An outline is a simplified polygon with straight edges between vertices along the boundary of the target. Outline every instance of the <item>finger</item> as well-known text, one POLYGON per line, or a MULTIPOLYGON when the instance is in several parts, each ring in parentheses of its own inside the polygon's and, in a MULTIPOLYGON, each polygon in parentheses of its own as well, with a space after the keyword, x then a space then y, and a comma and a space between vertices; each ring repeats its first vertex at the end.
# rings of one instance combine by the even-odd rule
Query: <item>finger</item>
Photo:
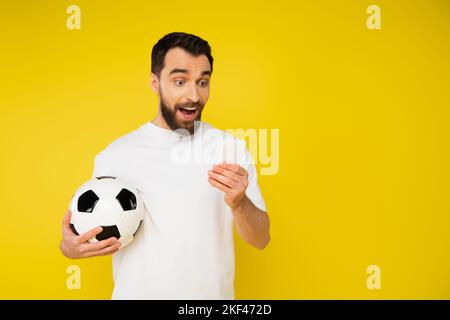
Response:
POLYGON ((100 250, 94 251, 90 251, 88 252, 84 255, 85 257, 102 256, 110 254, 112 254, 118 251, 121 245, 121 243, 119 242, 115 244, 107 247, 100 250))
POLYGON ((233 180, 238 183, 240 182, 241 176, 234 172, 230 170, 220 166, 216 166, 215 164, 212 169, 213 171, 223 175, 233 180))
POLYGON ((92 251, 96 251, 101 250, 109 246, 116 244, 118 240, 114 237, 110 237, 110 238, 100 241, 92 243, 87 243, 83 244, 81 250, 83 250, 85 252, 92 251))
POLYGON ((212 171, 209 171, 208 173, 209 177, 210 177, 216 180, 229 187, 230 188, 235 188, 237 184, 235 181, 221 174, 216 173, 212 171))
POLYGON ((228 186, 224 185, 218 181, 210 177, 208 177, 208 181, 211 185, 224 192, 227 193, 231 190, 228 186))
POLYGON ((228 163, 223 163, 218 165, 221 166, 239 175, 243 176, 247 174, 247 171, 243 168, 240 166, 236 164, 228 163))
POLYGON ((65 215, 63 219, 62 225, 63 227, 63 233, 74 234, 71 228, 70 229, 71 212, 72 211, 68 210, 65 215))
POLYGON ((76 244, 81 244, 86 242, 93 238, 98 234, 102 232, 103 228, 100 226, 95 228, 94 228, 81 235, 76 238, 76 244))

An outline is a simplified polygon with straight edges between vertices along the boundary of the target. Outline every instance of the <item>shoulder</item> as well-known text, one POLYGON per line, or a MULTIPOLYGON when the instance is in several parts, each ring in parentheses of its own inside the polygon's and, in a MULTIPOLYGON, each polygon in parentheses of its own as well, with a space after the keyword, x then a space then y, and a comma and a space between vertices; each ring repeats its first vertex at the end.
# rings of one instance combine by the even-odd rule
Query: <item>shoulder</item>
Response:
POLYGON ((124 150, 140 144, 142 139, 142 130, 143 126, 140 127, 124 135, 117 138, 110 143, 101 151, 97 154, 96 159, 104 159, 114 155, 119 154, 124 150))

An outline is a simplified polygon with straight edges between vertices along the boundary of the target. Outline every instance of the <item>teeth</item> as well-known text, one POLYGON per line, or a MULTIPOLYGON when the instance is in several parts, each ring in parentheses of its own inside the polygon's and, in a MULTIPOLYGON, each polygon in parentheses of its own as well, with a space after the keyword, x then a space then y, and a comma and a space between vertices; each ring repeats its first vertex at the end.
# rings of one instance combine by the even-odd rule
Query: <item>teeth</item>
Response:
POLYGON ((198 108, 196 107, 185 107, 184 109, 191 111, 195 110, 198 108))

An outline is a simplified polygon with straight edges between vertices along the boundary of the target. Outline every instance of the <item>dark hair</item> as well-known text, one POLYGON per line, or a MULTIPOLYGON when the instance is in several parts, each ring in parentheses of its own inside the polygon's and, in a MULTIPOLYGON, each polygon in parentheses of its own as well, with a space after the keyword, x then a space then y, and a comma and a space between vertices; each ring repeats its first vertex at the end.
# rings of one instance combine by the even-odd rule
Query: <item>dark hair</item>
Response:
POLYGON ((151 72, 157 75, 158 79, 160 77, 161 71, 164 67, 164 61, 166 53, 172 48, 179 47, 185 50, 195 57, 204 54, 207 56, 211 67, 211 72, 212 74, 213 63, 213 59, 210 46, 208 42, 197 36, 181 32, 174 32, 166 35, 155 44, 152 50, 151 72))

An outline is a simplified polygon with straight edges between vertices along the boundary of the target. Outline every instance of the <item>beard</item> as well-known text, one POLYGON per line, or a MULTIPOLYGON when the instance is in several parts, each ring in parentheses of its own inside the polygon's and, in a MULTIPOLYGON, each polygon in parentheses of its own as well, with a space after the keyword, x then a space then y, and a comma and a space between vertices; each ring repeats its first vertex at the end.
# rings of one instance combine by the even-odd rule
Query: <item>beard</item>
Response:
POLYGON ((184 129, 188 131, 192 135, 195 130, 195 125, 194 127, 195 122, 201 120, 201 114, 203 110, 204 104, 200 103, 201 102, 195 103, 189 103, 179 104, 175 105, 173 109, 166 103, 161 91, 160 92, 160 107, 162 115, 165 121, 171 130, 184 129), (177 111, 181 108, 185 108, 188 107, 198 107, 198 111, 197 115, 194 120, 190 121, 183 121, 177 118, 177 111))

